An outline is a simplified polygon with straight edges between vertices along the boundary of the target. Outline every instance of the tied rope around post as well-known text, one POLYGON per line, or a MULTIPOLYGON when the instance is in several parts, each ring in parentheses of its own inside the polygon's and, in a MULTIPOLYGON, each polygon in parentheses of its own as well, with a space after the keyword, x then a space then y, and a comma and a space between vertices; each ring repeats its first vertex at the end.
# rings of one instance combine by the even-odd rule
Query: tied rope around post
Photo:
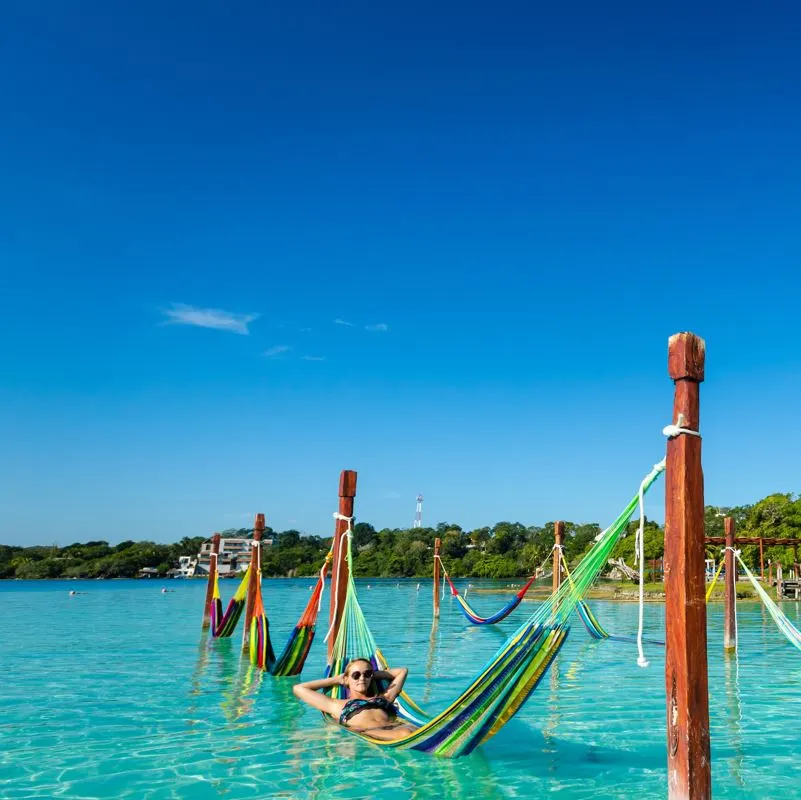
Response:
MULTIPOLYGON (((338 521, 345 521, 347 524, 345 535, 341 537, 339 552, 339 556, 336 562, 337 564, 341 563, 342 553, 344 546, 349 543, 352 533, 352 523, 353 517, 349 517, 342 515, 337 512, 333 512, 333 518, 338 521)), ((338 597, 339 569, 336 574, 335 577, 336 584, 332 580, 332 592, 334 592, 334 601, 335 599, 334 611, 329 629, 323 641, 327 643, 336 623, 338 608, 338 597)))
MULTIPOLYGON (((641 482, 638 493, 639 505, 639 524, 635 539, 635 563, 639 562, 639 604, 637 640, 638 654, 637 664, 642 668, 648 667, 649 663, 644 654, 643 643, 644 611, 644 530, 645 520, 644 497, 646 478, 641 482)), ((654 470, 658 472, 664 471, 666 467, 666 459, 654 465, 654 470)), ((681 414, 678 422, 684 421, 681 414)))

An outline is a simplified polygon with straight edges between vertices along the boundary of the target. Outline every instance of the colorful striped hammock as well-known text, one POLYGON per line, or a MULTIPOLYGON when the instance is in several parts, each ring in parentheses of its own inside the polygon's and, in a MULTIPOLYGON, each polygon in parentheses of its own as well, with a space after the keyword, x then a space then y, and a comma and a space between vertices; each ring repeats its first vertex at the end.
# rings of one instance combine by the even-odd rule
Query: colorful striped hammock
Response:
POLYGON ((325 579, 331 557, 330 551, 320 571, 318 579, 303 613, 294 628, 281 654, 276 658, 269 634, 269 621, 264 608, 261 590, 261 570, 256 586, 255 603, 250 632, 250 662, 275 676, 294 676, 301 672, 315 636, 316 622, 320 609, 325 579))
POLYGON ((495 624, 503 620, 516 609, 521 602, 529 588, 536 581, 533 575, 528 581, 515 595, 510 602, 494 614, 488 617, 482 617, 468 604, 466 600, 458 591, 454 585, 439 556, 434 557, 439 558, 444 577, 450 586, 451 595, 456 598, 459 608, 471 624, 478 625, 486 625, 495 624))
MULTIPOLYGON (((417 727, 415 731, 400 739, 385 742, 345 727, 352 734, 380 747, 418 750, 446 757, 467 755, 498 732, 517 712, 542 679, 562 646, 569 631, 569 617, 602 568, 637 506, 640 496, 651 486, 663 469, 661 464, 652 470, 642 483, 641 490, 600 538, 574 572, 572 582, 566 582, 522 624, 501 647, 465 690, 438 715, 429 717, 403 692, 397 702, 399 719, 417 727)), ((325 676, 341 673, 349 660, 357 657, 370 659, 374 669, 386 669, 388 665, 368 627, 357 597, 353 576, 350 526, 342 541, 349 567, 347 591, 340 625, 325 676)), ((331 697, 344 699, 346 690, 339 685, 331 689, 331 697)))
POLYGON ((211 604, 211 623, 210 627, 212 638, 226 638, 231 636, 235 630, 245 605, 251 568, 249 565, 240 583, 223 614, 222 601, 219 586, 219 575, 215 572, 213 592, 211 604))

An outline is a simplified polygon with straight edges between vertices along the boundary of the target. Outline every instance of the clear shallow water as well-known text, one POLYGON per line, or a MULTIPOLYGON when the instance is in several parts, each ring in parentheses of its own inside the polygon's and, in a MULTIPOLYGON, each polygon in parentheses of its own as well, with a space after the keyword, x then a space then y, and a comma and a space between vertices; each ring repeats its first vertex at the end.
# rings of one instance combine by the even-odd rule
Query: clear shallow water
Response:
MULTIPOLYGON (((666 796, 664 660, 663 649, 648 645, 649 669, 638 669, 634 645, 590 641, 578 620, 551 671, 521 711, 500 734, 470 757, 449 761, 411 752, 382 752, 322 722, 318 714, 297 704, 290 689, 295 679, 263 677, 239 657, 240 635, 224 642, 201 641, 200 619, 205 588, 201 582, 122 581, 0 582, 0 798, 277 798, 528 798, 559 790, 561 798, 655 798, 666 796), (69 598, 70 588, 88 594, 69 598)), ((710 697, 714 795, 735 798, 796 797, 801 776, 801 743, 797 731, 801 677, 801 655, 782 638, 759 604, 739 605, 740 656, 737 662, 722 655, 722 605, 709 608, 710 697)), ((532 606, 525 603, 500 626, 471 627, 446 597, 436 635, 431 636, 431 583, 416 591, 416 582, 363 582, 360 594, 369 623, 391 663, 410 666, 409 693, 425 706, 438 710, 467 684, 532 606)), ((306 602, 311 579, 265 581, 265 595, 275 647, 280 648, 306 602)), ((636 604, 594 602, 599 620, 611 632, 630 633, 636 629, 636 604)), ((323 632, 318 632, 303 678, 318 677, 324 668, 323 632)), ((664 606, 654 603, 645 610, 651 636, 664 629, 664 606)), ((503 603, 502 595, 469 595, 478 612, 492 612, 503 603)), ((799 604, 784 604, 792 620, 799 620, 799 604)), ((223 582, 225 599, 234 590, 234 582, 223 582)))

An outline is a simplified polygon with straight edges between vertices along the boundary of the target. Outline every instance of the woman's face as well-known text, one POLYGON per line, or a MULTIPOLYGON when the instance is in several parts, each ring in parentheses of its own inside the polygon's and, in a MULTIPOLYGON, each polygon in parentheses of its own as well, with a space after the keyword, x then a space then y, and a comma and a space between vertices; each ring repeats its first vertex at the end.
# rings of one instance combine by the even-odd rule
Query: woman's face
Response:
POLYGON ((372 681, 373 673, 372 666, 369 662, 360 660, 351 663, 348 667, 348 687, 354 690, 365 694, 369 688, 372 681))

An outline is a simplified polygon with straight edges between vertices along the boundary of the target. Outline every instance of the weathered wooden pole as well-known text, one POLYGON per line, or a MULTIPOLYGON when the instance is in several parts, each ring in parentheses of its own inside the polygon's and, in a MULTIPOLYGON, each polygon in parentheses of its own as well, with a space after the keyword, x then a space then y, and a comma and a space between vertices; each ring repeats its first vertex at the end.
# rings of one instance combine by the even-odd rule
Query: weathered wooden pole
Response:
POLYGON ((265 529, 265 517, 263 513, 257 513, 255 517, 250 562, 250 569, 242 644, 243 651, 249 650, 250 632, 255 606, 256 592, 260 579, 261 540, 265 529))
MULTIPOLYGON (((704 496, 700 436, 676 431, 667 442, 665 535, 666 651, 665 658, 667 709, 668 783, 668 800, 706 800, 711 797, 711 781, 705 588, 704 496)), ((673 422, 677 427, 692 431, 699 430, 699 386, 704 379, 705 345, 702 339, 690 333, 679 333, 669 339, 668 371, 675 384, 673 414, 673 422)))
POLYGON ((561 573, 562 565, 561 556, 562 552, 561 548, 564 543, 564 529, 565 523, 562 521, 556 521, 554 524, 554 530, 555 546, 553 552, 553 564, 552 591, 556 592, 559 588, 561 584, 561 573))
POLYGON ((736 591, 737 569, 736 560, 733 552, 735 533, 735 520, 730 517, 724 517, 724 524, 726 543, 725 558, 725 596, 724 619, 724 633, 723 642, 724 650, 731 650, 737 648, 736 634, 737 630, 736 623, 736 591))
POLYGON ((441 543, 441 538, 435 538, 434 545, 434 558, 433 581, 433 615, 434 619, 438 618, 440 613, 440 570, 441 566, 439 558, 441 543))
POLYGON ((211 617, 211 604, 213 595, 213 591, 217 570, 217 562, 220 545, 220 533, 215 533, 212 538, 212 548, 209 561, 209 570, 202 622, 202 630, 206 630, 210 627, 211 617))
POLYGON ((760 536, 759 542, 760 556, 760 579, 764 582, 764 557, 763 540, 760 536))
MULTIPOLYGON (((347 558, 347 542, 343 542, 348 528, 348 521, 337 518, 332 545, 333 558, 332 562, 329 622, 331 632, 328 641, 328 658, 331 659, 341 620, 347 592, 348 571, 347 558)), ((356 494, 357 472, 350 470, 343 470, 340 475, 339 490, 339 503, 338 512, 342 517, 353 518, 354 500, 356 494)))
POLYGON ((781 562, 777 562, 776 571, 776 579, 777 599, 780 600, 783 598, 783 570, 781 562))

